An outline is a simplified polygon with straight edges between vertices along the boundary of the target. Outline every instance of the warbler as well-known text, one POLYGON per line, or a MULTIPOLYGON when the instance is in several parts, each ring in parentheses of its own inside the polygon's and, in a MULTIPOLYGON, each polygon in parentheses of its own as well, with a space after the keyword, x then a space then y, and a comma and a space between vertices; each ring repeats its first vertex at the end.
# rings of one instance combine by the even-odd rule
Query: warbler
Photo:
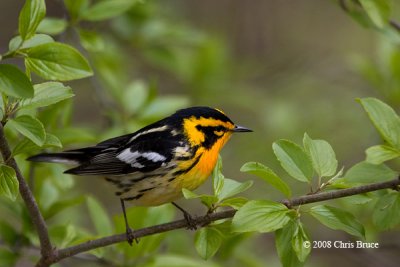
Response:
POLYGON ((131 201, 134 205, 145 206, 155 206, 170 202, 182 211, 185 218, 190 226, 195 229, 190 214, 173 202, 182 196, 182 189, 194 190, 206 181, 215 166, 220 151, 234 132, 249 132, 253 130, 234 124, 221 110, 208 107, 199 106, 178 110, 172 115, 147 126, 135 132, 103 141, 93 146, 56 153, 44 153, 33 156, 27 160, 38 162, 72 163, 78 165, 74 168, 66 170, 66 174, 102 176, 116 187, 115 193, 120 199, 121 205, 125 220, 127 239, 130 245, 135 238, 127 220, 125 209, 125 201, 131 201))

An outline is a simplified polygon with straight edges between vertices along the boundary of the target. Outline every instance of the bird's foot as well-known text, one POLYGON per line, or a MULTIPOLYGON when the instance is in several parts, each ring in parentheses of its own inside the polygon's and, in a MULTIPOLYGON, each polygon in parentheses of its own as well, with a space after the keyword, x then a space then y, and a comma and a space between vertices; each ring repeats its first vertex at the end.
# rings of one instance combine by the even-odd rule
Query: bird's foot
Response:
POLYGON ((192 230, 196 230, 197 228, 197 224, 195 220, 187 211, 178 205, 174 202, 171 202, 171 204, 175 206, 177 208, 182 212, 187 223, 187 229, 192 230))
POLYGON ((135 241, 137 245, 139 242, 139 238, 135 236, 134 232, 131 228, 127 228, 126 231, 127 242, 128 242, 131 247, 133 243, 133 241, 135 241))
POLYGON ((188 224, 187 229, 192 230, 196 230, 197 228, 197 224, 196 222, 191 215, 187 212, 183 212, 184 217, 187 223, 188 224))

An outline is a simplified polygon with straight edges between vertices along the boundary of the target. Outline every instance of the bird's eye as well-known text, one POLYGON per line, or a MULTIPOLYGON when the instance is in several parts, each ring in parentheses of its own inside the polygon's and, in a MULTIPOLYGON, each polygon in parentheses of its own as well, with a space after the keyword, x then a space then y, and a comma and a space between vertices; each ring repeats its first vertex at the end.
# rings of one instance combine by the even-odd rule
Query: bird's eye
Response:
POLYGON ((220 137, 221 136, 225 133, 225 128, 222 126, 218 126, 214 128, 214 133, 215 135, 220 137))

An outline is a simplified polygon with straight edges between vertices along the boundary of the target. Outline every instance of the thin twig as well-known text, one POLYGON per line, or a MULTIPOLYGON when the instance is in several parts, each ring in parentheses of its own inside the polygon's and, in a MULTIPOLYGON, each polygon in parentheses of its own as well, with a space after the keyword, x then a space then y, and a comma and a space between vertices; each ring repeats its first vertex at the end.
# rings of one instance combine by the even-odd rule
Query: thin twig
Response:
MULTIPOLYGON (((282 200, 281 203, 284 204, 290 208, 301 205, 350 196, 383 189, 397 189, 400 184, 399 178, 385 182, 377 183, 350 188, 310 195, 307 195, 295 198, 282 200)), ((65 258, 94 249, 107 246, 126 241, 128 236, 124 233, 92 240, 73 246, 58 250, 55 253, 54 258, 42 259, 42 263, 46 263, 49 264, 57 262, 65 258)), ((142 237, 161 233, 177 229, 189 227, 187 221, 183 219, 167 223, 144 228, 137 230, 133 232, 134 236, 139 238, 142 237)), ((235 215, 236 211, 237 210, 231 209, 214 213, 194 218, 194 222, 197 226, 202 227, 214 221, 231 218, 235 215)), ((48 266, 46 265, 36 265, 39 266, 48 266)))
POLYGON ((30 216, 33 224, 37 231, 40 243, 41 252, 41 256, 45 258, 53 257, 53 253, 54 251, 50 241, 46 223, 41 213, 34 197, 19 168, 12 154, 8 143, 5 137, 3 125, 0 123, 0 152, 3 158, 4 163, 15 170, 19 185, 19 191, 21 196, 24 201, 30 216))
POLYGON ((312 203, 335 199, 364 193, 369 192, 390 188, 395 189, 400 185, 400 179, 396 179, 385 182, 371 184, 355 187, 338 190, 309 195, 302 196, 288 200, 284 200, 280 202, 284 204, 290 208, 296 206, 312 203))

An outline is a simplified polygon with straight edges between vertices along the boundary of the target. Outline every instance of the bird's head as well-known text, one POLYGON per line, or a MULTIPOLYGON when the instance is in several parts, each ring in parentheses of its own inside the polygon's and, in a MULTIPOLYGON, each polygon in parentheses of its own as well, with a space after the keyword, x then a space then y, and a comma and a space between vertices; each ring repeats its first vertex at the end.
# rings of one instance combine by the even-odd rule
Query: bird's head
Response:
POLYGON ((193 107, 179 110, 172 116, 179 120, 182 131, 192 146, 200 146, 208 150, 217 145, 220 149, 223 146, 233 133, 238 132, 251 132, 252 130, 235 124, 221 110, 207 107, 193 107))

